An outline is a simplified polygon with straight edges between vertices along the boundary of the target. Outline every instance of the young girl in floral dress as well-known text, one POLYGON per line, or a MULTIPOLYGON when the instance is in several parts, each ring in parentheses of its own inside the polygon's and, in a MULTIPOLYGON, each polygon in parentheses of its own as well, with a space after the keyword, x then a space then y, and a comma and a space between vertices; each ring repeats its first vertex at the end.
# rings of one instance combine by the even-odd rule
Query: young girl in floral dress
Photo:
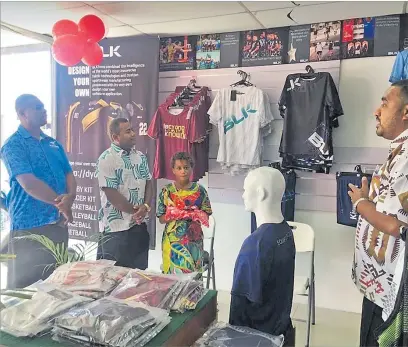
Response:
POLYGON ((159 195, 159 200, 157 213, 160 223, 166 224, 162 240, 162 254, 163 266, 162 270, 164 274, 200 272, 202 268, 203 254, 203 235, 201 224, 208 225, 208 218, 212 213, 211 207, 207 192, 204 187, 195 182, 191 182, 190 178, 194 164, 191 157, 188 153, 178 152, 172 158, 172 166, 173 172, 176 178, 174 182, 165 186, 159 195))

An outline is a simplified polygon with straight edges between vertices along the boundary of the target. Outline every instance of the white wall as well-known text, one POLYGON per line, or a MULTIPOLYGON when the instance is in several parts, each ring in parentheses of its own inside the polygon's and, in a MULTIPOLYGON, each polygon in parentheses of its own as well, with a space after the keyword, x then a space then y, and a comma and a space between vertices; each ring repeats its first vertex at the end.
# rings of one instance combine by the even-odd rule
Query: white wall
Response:
MULTIPOLYGON (((341 62, 339 92, 345 115, 342 119, 340 128, 334 130, 334 141, 335 147, 356 147, 388 148, 387 142, 375 136, 375 121, 372 115, 381 100, 381 96, 389 85, 388 79, 395 57, 390 57, 346 60, 341 62)), ((355 288, 351 280, 351 267, 354 248, 354 229, 336 224, 336 214, 332 212, 308 211, 302 210, 296 210, 295 220, 309 224, 314 228, 316 235, 315 269, 316 273, 316 298, 318 307, 361 313, 361 296, 355 288)), ((212 202, 214 214, 217 223, 215 247, 217 289, 227 291, 231 289, 233 269, 236 257, 243 241, 250 234, 250 214, 246 212, 238 193, 235 203, 228 203, 212 202)), ((161 237, 164 226, 158 225, 157 232, 157 245, 156 250, 151 252, 150 259, 150 268, 160 269, 161 260, 161 237)), ((306 259, 299 256, 297 260, 297 271, 301 274, 305 273, 306 259)), ((379 151, 378 163, 384 162, 383 151, 379 151)), ((158 185, 158 190, 166 183, 161 180, 158 185)), ((207 187, 209 182, 206 177, 202 182, 207 187)), ((296 298, 295 302, 304 302, 303 298, 296 298)), ((312 198, 319 199, 319 195, 312 198)))

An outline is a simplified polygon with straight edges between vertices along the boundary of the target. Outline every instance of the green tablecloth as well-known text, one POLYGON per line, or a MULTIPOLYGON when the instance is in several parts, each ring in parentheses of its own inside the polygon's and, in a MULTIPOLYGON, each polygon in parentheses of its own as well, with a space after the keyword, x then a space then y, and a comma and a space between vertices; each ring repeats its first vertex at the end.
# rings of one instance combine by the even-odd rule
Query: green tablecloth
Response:
MULTIPOLYGON (((162 346, 184 323, 192 318, 217 295, 217 292, 210 290, 207 294, 200 302, 197 306, 196 310, 192 311, 187 311, 185 314, 171 313, 172 320, 170 324, 157 336, 146 345, 148 347, 155 347, 162 346)), ((60 343, 53 341, 50 336, 47 336, 29 339, 25 338, 17 338, 2 332, 0 332, 0 346, 2 345, 8 347, 66 347, 71 345, 60 343)))

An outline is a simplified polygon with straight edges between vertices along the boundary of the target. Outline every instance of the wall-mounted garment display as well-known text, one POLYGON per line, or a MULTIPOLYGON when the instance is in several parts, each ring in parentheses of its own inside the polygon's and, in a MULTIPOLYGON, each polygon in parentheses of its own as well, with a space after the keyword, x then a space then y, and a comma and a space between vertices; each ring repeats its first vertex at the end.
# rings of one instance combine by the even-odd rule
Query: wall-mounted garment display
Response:
POLYGON ((357 226, 358 214, 353 210, 353 206, 350 198, 348 194, 349 188, 350 183, 358 187, 361 187, 363 177, 367 177, 370 185, 372 175, 361 172, 361 170, 358 170, 354 172, 337 172, 336 176, 337 186, 337 223, 343 225, 355 227, 357 226))
POLYGON ((160 105, 148 130, 148 134, 151 138, 156 139, 156 152, 153 173, 153 177, 156 179, 164 178, 173 180, 174 176, 171 165, 171 159, 174 154, 178 152, 186 152, 192 155, 196 164, 191 179, 196 181, 203 177, 208 170, 208 134, 210 129, 207 113, 210 104, 209 89, 206 87, 200 87, 188 86, 186 87, 177 87, 175 92, 170 95, 164 103, 160 105))
POLYGON ((299 73, 288 75, 279 102, 280 115, 284 120, 284 124, 279 151, 282 158, 282 167, 328 173, 332 165, 333 159, 332 128, 339 126, 338 117, 344 114, 336 86, 330 74, 326 72, 315 73, 311 69, 309 73, 299 73))
POLYGON ((407 79, 408 77, 408 50, 404 50, 404 51, 399 52, 396 57, 393 67, 389 80, 389 82, 394 83, 400 80, 407 79))
POLYGON ((219 141, 219 148, 217 157, 217 161, 224 172, 233 175, 242 174, 261 165, 261 154, 263 145, 263 136, 270 132, 273 117, 268 96, 260 89, 250 84, 247 85, 243 84, 232 87, 220 89, 208 113, 210 117, 210 122, 218 127, 219 141))

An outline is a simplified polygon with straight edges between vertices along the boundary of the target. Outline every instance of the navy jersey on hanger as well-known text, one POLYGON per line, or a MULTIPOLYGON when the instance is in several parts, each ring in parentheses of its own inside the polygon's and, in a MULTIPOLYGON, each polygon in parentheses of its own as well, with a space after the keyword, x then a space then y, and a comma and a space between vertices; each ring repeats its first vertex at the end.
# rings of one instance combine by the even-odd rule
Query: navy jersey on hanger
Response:
POLYGON ((328 72, 317 72, 319 73, 305 74, 300 73, 288 75, 279 102, 280 114, 284 120, 284 124, 279 151, 282 158, 282 167, 307 170, 328 173, 333 161, 332 127, 338 127, 338 117, 344 114, 335 83, 328 72))

